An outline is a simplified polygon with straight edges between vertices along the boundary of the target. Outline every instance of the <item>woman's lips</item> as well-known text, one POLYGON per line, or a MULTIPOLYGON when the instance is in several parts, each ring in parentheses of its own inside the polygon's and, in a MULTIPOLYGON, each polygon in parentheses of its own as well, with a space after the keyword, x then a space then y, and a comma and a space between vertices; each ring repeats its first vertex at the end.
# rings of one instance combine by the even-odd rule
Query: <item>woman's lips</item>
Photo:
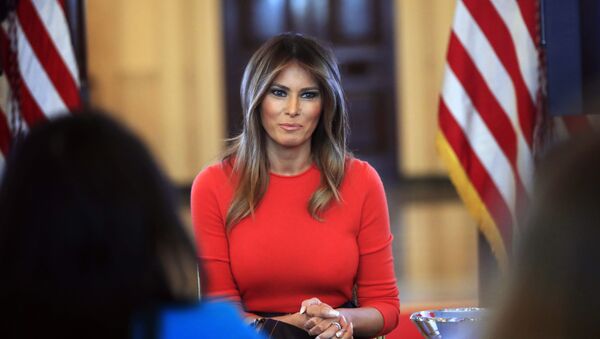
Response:
POLYGON ((286 131, 294 131, 298 130, 302 128, 302 125, 298 124, 292 124, 282 123, 284 124, 279 124, 280 127, 286 131))

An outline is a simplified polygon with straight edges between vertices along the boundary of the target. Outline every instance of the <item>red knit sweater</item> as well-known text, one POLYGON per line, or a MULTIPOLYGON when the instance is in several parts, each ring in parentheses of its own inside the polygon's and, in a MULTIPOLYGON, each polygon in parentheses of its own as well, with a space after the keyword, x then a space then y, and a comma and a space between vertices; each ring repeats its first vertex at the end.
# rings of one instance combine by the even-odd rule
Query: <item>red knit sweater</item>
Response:
POLYGON ((241 302, 247 311, 292 313, 298 311, 303 300, 316 297, 335 308, 352 299, 353 285, 357 285, 358 302, 361 307, 374 307, 382 314, 384 321, 383 333, 389 332, 397 325, 399 314, 399 302, 392 255, 392 238, 384 189, 377 172, 365 162, 353 159, 348 162, 346 173, 340 189, 342 199, 341 203, 334 202, 324 213, 322 222, 315 220, 307 210, 308 201, 320 182, 320 172, 314 165, 303 173, 293 176, 270 175, 269 186, 254 215, 243 219, 227 234, 224 223, 227 210, 232 199, 233 188, 229 176, 231 171, 228 165, 221 163, 206 168, 195 178, 191 195, 192 218, 201 259, 207 274, 206 290, 209 296, 230 298, 241 302))

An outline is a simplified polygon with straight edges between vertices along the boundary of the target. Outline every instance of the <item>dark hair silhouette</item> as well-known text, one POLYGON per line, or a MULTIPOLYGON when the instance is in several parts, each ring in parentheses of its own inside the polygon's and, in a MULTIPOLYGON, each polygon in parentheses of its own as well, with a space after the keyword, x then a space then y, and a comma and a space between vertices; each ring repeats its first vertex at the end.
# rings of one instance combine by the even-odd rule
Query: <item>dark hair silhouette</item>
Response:
POLYGON ((129 336, 131 312, 154 304, 193 301, 197 300, 196 277, 196 252, 190 238, 179 219, 172 190, 143 144, 132 134, 99 111, 85 111, 35 126, 17 147, 14 156, 9 160, 0 190, 0 272, 0 306, 5 314, 1 315, 0 338, 60 337, 65 338, 116 338, 129 336))
POLYGON ((597 315, 600 305, 600 294, 597 289, 600 284, 600 272, 597 261, 600 256, 600 135, 587 135, 578 137, 554 149, 538 167, 537 183, 529 219, 523 232, 523 240, 520 244, 515 267, 515 274, 506 300, 492 329, 491 338, 600 338, 600 329, 597 325, 597 315))

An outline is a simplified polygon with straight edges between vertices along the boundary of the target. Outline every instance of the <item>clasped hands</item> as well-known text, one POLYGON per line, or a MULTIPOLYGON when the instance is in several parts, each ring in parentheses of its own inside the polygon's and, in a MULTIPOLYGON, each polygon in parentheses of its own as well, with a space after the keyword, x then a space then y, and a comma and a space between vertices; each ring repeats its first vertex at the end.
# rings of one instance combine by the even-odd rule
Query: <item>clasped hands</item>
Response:
POLYGON ((300 308, 299 314, 305 316, 300 319, 305 320, 301 327, 305 329, 310 335, 317 335, 316 339, 338 338, 345 339, 349 339, 353 338, 353 324, 346 319, 342 314, 329 305, 316 298, 312 298, 303 301, 300 308))

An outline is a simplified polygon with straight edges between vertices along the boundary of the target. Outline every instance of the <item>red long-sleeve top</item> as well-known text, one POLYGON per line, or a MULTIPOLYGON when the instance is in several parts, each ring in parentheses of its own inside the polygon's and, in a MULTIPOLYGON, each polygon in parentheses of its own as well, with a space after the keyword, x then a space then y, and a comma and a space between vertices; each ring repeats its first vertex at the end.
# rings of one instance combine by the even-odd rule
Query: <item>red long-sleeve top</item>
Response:
POLYGON ((294 313, 298 311, 303 300, 315 297, 335 308, 351 300, 356 283, 359 307, 373 307, 383 315, 384 324, 381 334, 387 333, 397 326, 399 314, 399 299, 393 264, 392 243, 387 206, 383 185, 377 173, 368 163, 353 158, 347 162, 345 177, 340 188, 341 202, 333 202, 323 215, 323 221, 315 220, 307 210, 309 199, 320 183, 320 172, 314 165, 304 172, 294 176, 283 176, 271 173, 267 191, 257 207, 254 216, 245 217, 228 232, 225 226, 225 218, 234 190, 231 179, 231 168, 225 161, 208 167, 198 174, 193 184, 191 196, 192 218, 201 260, 208 279, 203 283, 209 296, 229 298, 241 302, 246 311, 294 313))

